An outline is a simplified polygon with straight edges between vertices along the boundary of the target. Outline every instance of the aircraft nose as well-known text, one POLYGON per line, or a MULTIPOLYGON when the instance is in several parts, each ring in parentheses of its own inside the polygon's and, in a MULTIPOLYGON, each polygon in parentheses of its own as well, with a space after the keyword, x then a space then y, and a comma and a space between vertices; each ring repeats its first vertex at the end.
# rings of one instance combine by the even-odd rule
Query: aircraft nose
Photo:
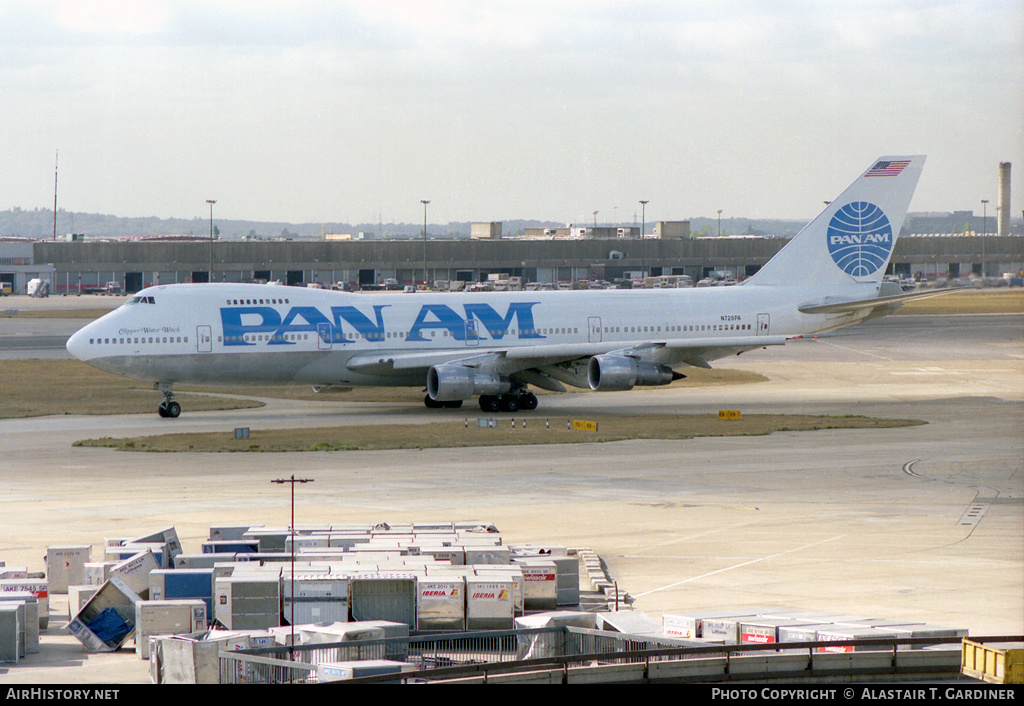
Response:
POLYGON ((66 344, 66 348, 71 355, 80 360, 86 360, 88 352, 88 325, 75 333, 69 338, 66 344))

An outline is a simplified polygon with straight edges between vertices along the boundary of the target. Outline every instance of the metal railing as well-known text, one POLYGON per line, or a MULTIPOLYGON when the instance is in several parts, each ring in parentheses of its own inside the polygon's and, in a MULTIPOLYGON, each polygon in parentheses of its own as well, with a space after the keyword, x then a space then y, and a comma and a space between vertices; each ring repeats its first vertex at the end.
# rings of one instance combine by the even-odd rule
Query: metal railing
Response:
MULTIPOLYGON (((425 635, 388 639, 252 649, 220 652, 220 683, 280 684, 285 683, 317 683, 320 664, 388 660, 410 664, 413 671, 393 675, 354 678, 345 683, 365 683, 402 680, 426 681, 473 678, 485 681, 498 675, 541 670, 557 670, 567 675, 571 669, 616 665, 643 665, 642 673, 645 680, 652 663, 691 660, 717 660, 712 671, 724 680, 737 673, 737 665, 756 657, 804 655, 806 662, 791 659, 780 671, 789 676, 796 670, 814 674, 816 660, 820 668, 826 655, 839 649, 890 655, 859 669, 852 660, 845 673, 878 669, 881 662, 890 674, 914 670, 956 671, 952 660, 939 660, 935 666, 922 665, 912 654, 920 655, 922 646, 960 645, 961 637, 939 637, 803 642, 795 643, 689 646, 678 646, 680 641, 569 627, 553 627, 500 631, 425 635)), ((1022 641, 1021 636, 976 638, 985 641, 1022 641)), ((834 675, 839 668, 834 663, 825 667, 834 675)), ((766 663, 766 675, 772 667, 766 663)))

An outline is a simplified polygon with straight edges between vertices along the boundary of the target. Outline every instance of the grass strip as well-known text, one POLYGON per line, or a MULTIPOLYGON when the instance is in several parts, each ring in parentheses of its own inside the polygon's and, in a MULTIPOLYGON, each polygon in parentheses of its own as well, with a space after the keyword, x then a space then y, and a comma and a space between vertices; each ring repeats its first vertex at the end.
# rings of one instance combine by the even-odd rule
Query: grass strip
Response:
POLYGON ((596 417, 597 431, 570 430, 570 420, 532 416, 516 418, 496 418, 496 427, 480 427, 477 420, 485 417, 467 417, 462 421, 401 425, 380 425, 262 430, 251 429, 249 438, 236 439, 232 432, 181 433, 117 439, 109 437, 75 442, 74 446, 152 452, 266 452, 359 451, 580 443, 604 443, 634 439, 657 440, 677 440, 704 437, 768 435, 772 433, 838 429, 882 429, 921 425, 924 421, 909 419, 883 419, 860 416, 774 415, 746 415, 736 420, 723 420, 714 415, 668 415, 664 416, 596 417))

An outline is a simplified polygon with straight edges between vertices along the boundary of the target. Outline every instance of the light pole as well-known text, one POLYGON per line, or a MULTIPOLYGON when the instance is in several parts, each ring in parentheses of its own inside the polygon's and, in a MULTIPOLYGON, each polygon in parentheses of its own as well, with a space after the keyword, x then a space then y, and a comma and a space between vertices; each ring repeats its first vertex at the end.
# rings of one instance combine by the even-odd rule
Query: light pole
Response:
POLYGON ((422 198, 421 203, 423 204, 424 214, 423 239, 423 284, 426 288, 427 278, 427 205, 431 202, 422 198))
POLYGON ((595 210, 594 212, 593 210, 594 224, 594 231, 595 231, 594 235, 596 236, 597 221, 597 216, 599 212, 599 211, 595 210))
POLYGON ((289 622, 291 627, 291 638, 289 641, 289 650, 290 660, 294 662, 294 627, 295 625, 294 616, 295 546, 294 542, 295 534, 295 484, 300 483, 304 484, 314 482, 314 479, 308 478, 296 478, 293 473, 289 478, 284 478, 274 479, 269 482, 276 484, 282 484, 289 483, 291 486, 291 523, 290 527, 291 547, 291 552, 290 603, 291 601, 289 622))
POLYGON ((720 238, 721 234, 721 215, 723 211, 722 209, 718 209, 717 211, 718 217, 718 235, 720 238))
POLYGON ((641 241, 641 279, 644 278, 646 268, 645 259, 645 249, 644 245, 645 233, 645 208, 649 201, 650 200, 638 200, 642 207, 642 218, 641 241))
POLYGON ((207 199, 206 202, 210 207, 210 237, 209 260, 209 271, 208 282, 213 283, 213 206, 217 201, 212 199, 207 199))

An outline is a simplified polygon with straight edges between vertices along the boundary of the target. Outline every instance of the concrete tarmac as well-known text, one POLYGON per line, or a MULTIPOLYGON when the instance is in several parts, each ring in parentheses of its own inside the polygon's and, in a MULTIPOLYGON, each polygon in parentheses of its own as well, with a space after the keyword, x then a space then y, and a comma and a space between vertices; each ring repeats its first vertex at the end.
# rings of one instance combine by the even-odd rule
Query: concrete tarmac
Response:
MULTIPOLYGON (((1024 634, 1024 316, 897 316, 717 363, 764 374, 770 382, 738 386, 543 396, 530 425, 602 414, 714 413, 719 409, 781 413, 857 414, 925 420, 927 425, 875 431, 830 430, 751 437, 495 448, 276 454, 150 454, 72 447, 76 439, 172 431, 313 426, 366 424, 409 424, 483 416, 473 405, 457 411, 349 402, 340 394, 322 402, 271 401, 262 409, 183 414, 177 421, 144 414, 0 421, 0 561, 41 572, 47 545, 91 544, 94 560, 101 556, 103 538, 137 535, 174 525, 187 552, 196 552, 210 525, 253 522, 270 526, 289 525, 289 492, 270 480, 294 473, 316 481, 296 489, 296 522, 302 524, 468 520, 495 523, 507 543, 542 543, 592 549, 600 555, 634 609, 659 618, 663 613, 758 607, 887 618, 969 629, 972 635, 1024 634)), ((0 664, 0 683, 136 683, 148 681, 148 666, 131 651, 91 656, 61 629, 66 619, 63 597, 54 595, 42 652, 14 667, 0 664)))

